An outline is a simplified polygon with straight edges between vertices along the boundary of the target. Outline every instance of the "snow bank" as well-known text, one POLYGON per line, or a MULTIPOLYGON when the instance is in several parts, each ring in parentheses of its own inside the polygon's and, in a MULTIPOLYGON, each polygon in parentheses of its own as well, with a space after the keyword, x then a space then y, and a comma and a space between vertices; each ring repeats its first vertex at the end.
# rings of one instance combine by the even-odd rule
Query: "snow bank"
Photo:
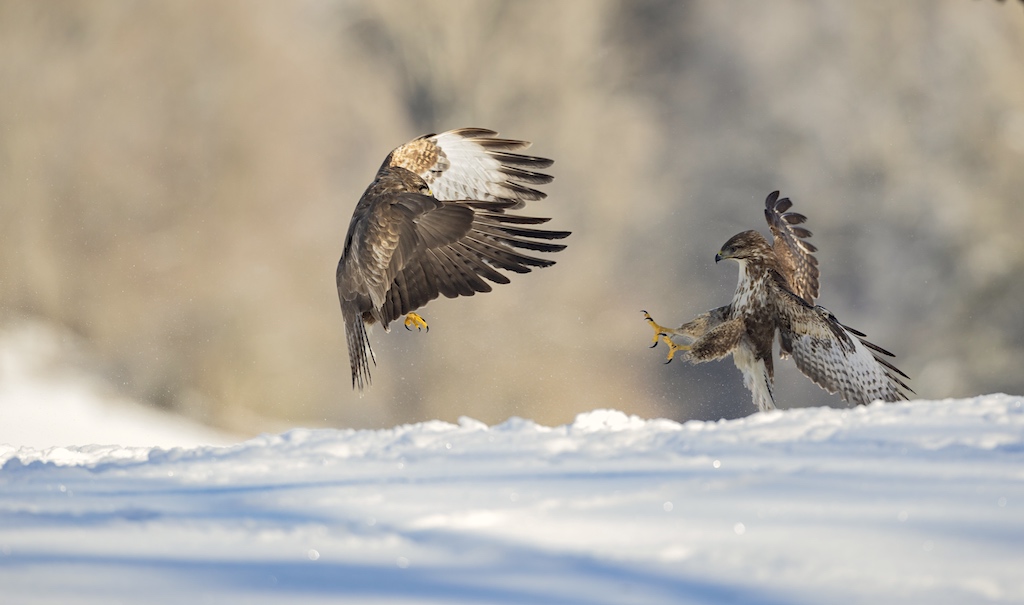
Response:
POLYGON ((466 418, 454 425, 437 421, 379 431, 295 430, 226 447, 172 448, 90 446, 0 449, 0 584, 12 602, 170 602, 533 603, 923 603, 1007 602, 1024 600, 1024 398, 995 394, 966 400, 920 401, 838 410, 824 408, 775 411, 733 421, 674 423, 601 410, 581 415, 570 425, 550 428, 517 418, 493 427, 466 418))

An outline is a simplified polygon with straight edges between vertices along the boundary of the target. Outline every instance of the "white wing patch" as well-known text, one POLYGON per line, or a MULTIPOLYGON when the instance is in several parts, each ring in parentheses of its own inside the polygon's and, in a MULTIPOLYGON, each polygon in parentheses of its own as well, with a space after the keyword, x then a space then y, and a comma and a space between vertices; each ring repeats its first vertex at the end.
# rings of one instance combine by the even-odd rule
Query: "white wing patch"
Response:
POLYGON ((530 146, 530 142, 497 138, 497 132, 476 128, 463 128, 421 138, 400 147, 392 153, 392 164, 411 170, 424 179, 436 199, 444 201, 471 200, 509 203, 509 208, 522 208, 527 201, 543 199, 547 195, 532 186, 550 183, 554 177, 536 171, 549 167, 553 162, 549 159, 512 153, 530 146))
POLYGON ((473 140, 448 132, 436 136, 437 144, 449 164, 446 169, 433 173, 426 179, 435 197, 441 200, 451 200, 470 199, 488 201, 495 201, 513 196, 513 192, 502 185, 505 177, 500 171, 501 163, 486 152, 484 148, 473 140))

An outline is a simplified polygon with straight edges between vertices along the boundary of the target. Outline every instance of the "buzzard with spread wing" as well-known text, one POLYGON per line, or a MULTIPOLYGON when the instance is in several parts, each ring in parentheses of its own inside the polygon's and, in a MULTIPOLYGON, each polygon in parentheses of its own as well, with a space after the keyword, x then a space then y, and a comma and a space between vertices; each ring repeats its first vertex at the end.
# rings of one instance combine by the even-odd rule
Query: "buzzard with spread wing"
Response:
POLYGON ((645 318, 655 331, 654 346, 660 337, 669 347, 668 362, 681 350, 686 360, 697 363, 721 359, 732 353, 735 365, 741 370, 754 403, 762 412, 775 407, 772 391, 774 376, 772 352, 775 334, 779 333, 781 358, 792 357, 801 371, 822 388, 855 404, 866 404, 874 400, 895 401, 907 399, 902 389, 913 392, 902 380, 908 377, 887 360, 893 354, 866 340, 864 334, 840 323, 825 307, 813 305, 819 290, 819 271, 814 246, 805 240, 812 234, 800 225, 806 221, 805 215, 788 211, 793 203, 775 191, 766 198, 765 215, 774 239, 772 245, 756 230, 745 231, 730 238, 716 256, 716 260, 731 259, 739 263, 739 282, 731 304, 704 313, 674 330, 657 324, 645 310, 645 318), (689 344, 676 344, 670 336, 681 336, 690 340, 689 344))
POLYGON ((533 187, 551 182, 554 177, 537 171, 551 166, 552 160, 513 153, 529 146, 529 142, 499 138, 493 130, 465 128, 418 138, 391 151, 354 209, 336 274, 338 292, 346 330, 353 386, 361 390, 370 384, 370 361, 375 362, 365 326, 380 322, 388 332, 390 323, 403 315, 405 327, 427 328, 426 322, 414 311, 442 294, 450 298, 491 291, 491 283, 508 284, 509 278, 501 272, 527 273, 534 267, 549 267, 554 261, 535 257, 520 251, 557 252, 566 246, 551 241, 567 237, 569 232, 534 228, 550 219, 505 213, 547 196, 533 187))

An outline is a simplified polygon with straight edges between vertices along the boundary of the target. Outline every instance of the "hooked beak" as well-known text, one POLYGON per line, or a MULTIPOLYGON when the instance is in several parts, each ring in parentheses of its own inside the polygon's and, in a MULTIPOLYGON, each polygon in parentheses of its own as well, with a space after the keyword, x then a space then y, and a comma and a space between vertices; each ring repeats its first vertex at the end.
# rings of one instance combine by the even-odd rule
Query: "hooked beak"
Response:
POLYGON ((720 252, 715 255, 715 262, 717 263, 724 258, 721 253, 722 252, 720 252))

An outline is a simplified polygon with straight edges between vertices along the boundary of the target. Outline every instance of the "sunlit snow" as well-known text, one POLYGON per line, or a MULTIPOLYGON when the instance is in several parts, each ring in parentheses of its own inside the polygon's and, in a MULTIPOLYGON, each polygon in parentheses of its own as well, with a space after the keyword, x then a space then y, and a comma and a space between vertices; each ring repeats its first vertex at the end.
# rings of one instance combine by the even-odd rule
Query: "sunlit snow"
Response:
POLYGON ((881 404, 847 410, 822 408, 775 411, 732 421, 679 423, 640 419, 604 409, 585 414, 567 426, 546 427, 518 418, 493 427, 466 418, 455 425, 437 421, 378 431, 295 430, 226 447, 174 449, 93 445, 51 448, 0 447, 0 579, 4 603, 554 603, 559 604, 666 603, 931 603, 1022 602, 1024 593, 1024 398, 993 394, 972 399, 881 404))

